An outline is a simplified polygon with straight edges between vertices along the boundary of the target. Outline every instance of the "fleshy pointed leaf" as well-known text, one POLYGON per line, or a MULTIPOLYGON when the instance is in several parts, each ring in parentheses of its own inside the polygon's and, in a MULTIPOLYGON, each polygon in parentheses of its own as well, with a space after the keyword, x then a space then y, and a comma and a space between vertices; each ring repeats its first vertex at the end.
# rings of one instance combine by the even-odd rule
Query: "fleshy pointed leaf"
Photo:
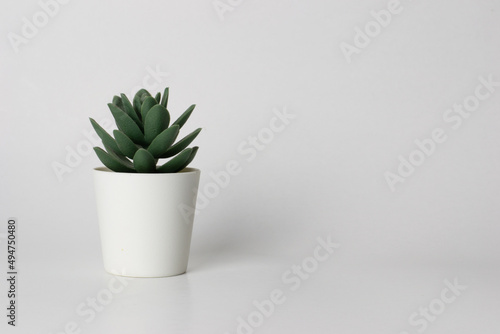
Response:
POLYGON ((128 136, 121 131, 117 130, 114 130, 113 133, 117 144, 120 150, 123 154, 129 158, 133 158, 136 152, 140 147, 135 144, 128 136))
POLYGON ((177 154, 183 150, 188 146, 190 145, 192 141, 196 138, 201 131, 203 129, 199 128, 198 129, 194 131, 176 143, 167 150, 160 158, 167 158, 173 156, 177 154))
POLYGON ((135 95, 133 99, 133 105, 136 112, 139 113, 141 112, 141 106, 145 98, 152 95, 145 89, 140 89, 135 95))
POLYGON ((143 122, 145 122, 146 117, 148 112, 153 106, 158 104, 158 102, 152 97, 147 97, 144 101, 141 106, 141 113, 143 122))
POLYGON ((111 135, 108 134, 94 119, 90 118, 90 121, 94 129, 98 135, 101 139, 105 148, 108 152, 112 152, 117 155, 120 156, 124 156, 124 155, 119 148, 119 147, 111 135))
POLYGON ((159 105, 154 105, 147 113, 146 118, 144 122, 144 131, 146 143, 150 144, 157 136, 169 126, 170 116, 167 110, 163 106, 159 105))
POLYGON ((197 105, 193 104, 174 122, 173 121, 172 125, 177 124, 181 129, 183 125, 184 125, 192 113, 194 109, 196 106, 197 105))
POLYGON ((199 148, 199 147, 196 146, 192 148, 191 154, 187 161, 180 167, 179 168, 177 171, 178 172, 182 170, 188 166, 193 160, 194 159, 199 148))
POLYGON ((169 89, 167 86, 164 91, 163 96, 161 101, 161 105, 165 108, 167 108, 167 106, 169 95, 169 89))
POLYGON ((158 92, 155 97, 155 99, 159 105, 160 101, 161 103, 161 92, 158 92))
POLYGON ((114 96, 112 102, 114 104, 120 108, 120 109, 124 110, 123 102, 122 101, 121 97, 117 96, 114 96))
POLYGON ((96 153, 101 162, 108 168, 116 172, 122 172, 131 173, 135 172, 134 169, 129 166, 124 162, 116 157, 108 153, 102 149, 98 147, 94 147, 94 150, 96 153))
POLYGON ((155 158, 158 158, 167 151, 170 146, 174 143, 178 135, 179 131, 179 125, 173 125, 162 132, 154 139, 147 149, 155 158))
POLYGON ((135 110, 130 101, 126 96, 125 94, 121 94, 121 97, 123 105, 123 110, 134 120, 141 130, 142 132, 143 128, 143 125, 140 119, 140 111, 138 114, 135 110))
POLYGON ((187 148, 179 154, 173 158, 163 165, 157 168, 157 172, 164 173, 174 173, 180 170, 186 163, 189 159, 193 150, 192 148, 187 148))
POLYGON ((151 173, 155 172, 156 168, 156 161, 152 155, 146 150, 142 148, 140 148, 135 154, 133 158, 133 161, 135 169, 138 173, 151 173))
POLYGON ((125 134, 137 144, 141 144, 141 145, 145 143, 143 134, 141 130, 134 120, 126 113, 122 110, 116 106, 110 103, 108 106, 115 120, 117 126, 119 130, 125 134))

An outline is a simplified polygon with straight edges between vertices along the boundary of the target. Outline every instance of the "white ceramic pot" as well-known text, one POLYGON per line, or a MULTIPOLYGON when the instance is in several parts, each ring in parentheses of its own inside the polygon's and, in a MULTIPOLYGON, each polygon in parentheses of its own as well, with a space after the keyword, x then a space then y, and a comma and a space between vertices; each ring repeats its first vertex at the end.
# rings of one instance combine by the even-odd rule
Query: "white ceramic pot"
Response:
POLYGON ((94 169, 94 177, 101 243, 105 270, 109 273, 133 277, 160 277, 178 275, 186 272, 189 254, 194 214, 186 214, 182 207, 194 209, 201 170, 189 168, 177 173, 117 173, 103 167, 94 169))

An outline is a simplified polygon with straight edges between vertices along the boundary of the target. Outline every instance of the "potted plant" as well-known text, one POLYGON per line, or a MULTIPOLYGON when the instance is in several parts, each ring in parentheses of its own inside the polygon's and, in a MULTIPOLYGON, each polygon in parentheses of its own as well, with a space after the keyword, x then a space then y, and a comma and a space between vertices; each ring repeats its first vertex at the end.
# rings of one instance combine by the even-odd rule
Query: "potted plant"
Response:
POLYGON ((94 177, 97 207, 104 265, 106 272, 134 277, 160 277, 177 275, 185 272, 187 267, 194 215, 186 217, 179 208, 186 205, 195 206, 200 170, 187 167, 195 157, 199 147, 187 148, 202 129, 198 129, 176 142, 180 130, 193 112, 195 105, 191 106, 171 124, 167 106, 169 89, 165 88, 163 96, 159 93, 153 97, 147 90, 141 89, 135 95, 132 102, 123 94, 114 97, 108 105, 117 127, 112 136, 108 133, 94 120, 90 118, 91 124, 102 141, 104 148, 94 147, 96 154, 105 167, 94 168, 94 177), (166 162, 158 163, 162 159, 168 159, 166 162))

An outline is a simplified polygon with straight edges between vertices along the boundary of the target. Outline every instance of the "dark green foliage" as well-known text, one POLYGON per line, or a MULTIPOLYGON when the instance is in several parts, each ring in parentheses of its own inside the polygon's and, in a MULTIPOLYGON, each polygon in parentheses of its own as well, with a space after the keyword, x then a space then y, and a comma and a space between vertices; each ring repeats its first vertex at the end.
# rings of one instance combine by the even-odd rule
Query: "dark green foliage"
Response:
POLYGON ((194 146, 196 147, 193 147, 189 158, 185 162, 181 169, 181 170, 187 167, 194 159, 199 148, 200 147, 194 146))
POLYGON ((148 111, 146 117, 144 121, 144 133, 145 139, 147 144, 149 144, 164 130, 168 128, 170 120, 170 116, 167 110, 163 106, 159 105, 155 105, 148 111))
POLYGON ((192 148, 188 148, 184 150, 179 154, 163 165, 157 168, 158 172, 170 173, 184 169, 188 162, 193 150, 192 148))
POLYGON ((112 103, 119 107, 120 109, 124 110, 123 102, 122 101, 121 97, 117 96, 114 96, 113 99, 112 103))
POLYGON ((143 148, 140 148, 135 154, 133 158, 134 167, 138 173, 152 173, 156 171, 156 162, 153 156, 148 151, 143 148))
POLYGON ((140 113, 142 103, 147 96, 151 97, 151 95, 147 90, 143 89, 140 89, 135 95, 133 101, 133 106, 137 113, 140 113))
POLYGON ((149 146, 148 150, 155 158, 159 158, 168 150, 175 141, 178 135, 179 131, 179 125, 173 125, 165 130, 157 136, 149 146))
POLYGON ((128 114, 114 105, 110 103, 108 106, 115 120, 115 122, 119 130, 120 130, 130 138, 136 143, 143 144, 145 142, 143 133, 139 127, 128 114))
POLYGON ((193 140, 197 137, 201 130, 201 128, 199 128, 180 140, 175 144, 168 148, 165 153, 161 155, 161 158, 168 158, 173 156, 177 154, 183 150, 188 146, 190 145, 193 140))
POLYGON ((173 125, 177 124, 181 129, 186 122, 190 116, 194 109, 196 105, 193 104, 173 123, 171 124, 173 125))
MULTIPOLYGON (((169 89, 167 86, 164 91, 163 96, 161 100, 161 105, 165 108, 167 108, 168 99, 169 95, 169 89)), ((159 92, 158 94, 160 94, 159 92)))
POLYGON ((141 106, 141 116, 142 120, 145 120, 148 112, 153 106, 158 105, 158 103, 156 99, 151 97, 147 97, 144 101, 141 106))
POLYGON ((98 147, 94 147, 94 151, 95 151, 98 157, 105 166, 114 171, 119 172, 125 172, 132 173, 136 171, 131 167, 134 167, 125 163, 121 160, 109 153, 105 151, 98 147))
POLYGON ((138 125, 141 130, 143 129, 143 125, 140 119, 139 120, 140 114, 141 113, 137 113, 131 103, 129 99, 123 94, 121 94, 121 98, 123 105, 122 111, 123 109, 131 119, 138 125))
POLYGON ((194 131, 175 143, 180 130, 193 112, 195 105, 190 106, 175 122, 170 125, 170 114, 167 109, 169 89, 165 88, 163 96, 159 92, 154 97, 145 89, 138 90, 131 102, 124 94, 112 97, 114 102, 107 104, 115 120, 118 130, 113 131, 114 138, 109 134, 94 120, 90 118, 91 124, 103 143, 105 150, 98 147, 93 148, 98 157, 106 167, 116 172, 136 173, 176 173, 187 167, 195 157, 199 147, 187 148, 200 132, 201 128, 194 131), (157 167, 158 159, 171 158, 170 160, 157 167))
POLYGON ((90 118, 91 123, 94 129, 102 141, 104 146, 108 152, 112 152, 116 154, 117 155, 122 155, 121 151, 118 146, 114 139, 97 123, 94 119, 90 118))
POLYGON ((134 156, 136 152, 140 147, 133 142, 129 137, 122 132, 118 130, 114 130, 113 133, 115 137, 119 150, 127 157, 132 159, 134 156))

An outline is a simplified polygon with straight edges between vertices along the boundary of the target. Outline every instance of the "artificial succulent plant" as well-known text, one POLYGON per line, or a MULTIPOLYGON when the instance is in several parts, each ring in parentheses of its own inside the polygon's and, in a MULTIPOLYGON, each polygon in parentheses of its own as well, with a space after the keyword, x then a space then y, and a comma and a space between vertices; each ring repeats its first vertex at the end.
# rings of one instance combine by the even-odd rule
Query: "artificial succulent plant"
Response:
POLYGON ((198 147, 187 148, 201 131, 201 127, 176 142, 179 131, 187 121, 196 106, 192 105, 170 125, 170 114, 167 109, 167 105, 170 88, 166 87, 162 96, 160 92, 153 97, 147 90, 142 89, 137 92, 131 102, 126 95, 114 96, 113 101, 108 106, 113 116, 118 129, 113 131, 114 137, 107 133, 94 119, 90 118, 91 123, 102 142, 105 150, 99 147, 94 147, 94 151, 104 165, 115 172, 138 173, 177 173, 189 165, 198 151, 198 147), (165 163, 157 166, 158 159, 172 158, 165 163))

